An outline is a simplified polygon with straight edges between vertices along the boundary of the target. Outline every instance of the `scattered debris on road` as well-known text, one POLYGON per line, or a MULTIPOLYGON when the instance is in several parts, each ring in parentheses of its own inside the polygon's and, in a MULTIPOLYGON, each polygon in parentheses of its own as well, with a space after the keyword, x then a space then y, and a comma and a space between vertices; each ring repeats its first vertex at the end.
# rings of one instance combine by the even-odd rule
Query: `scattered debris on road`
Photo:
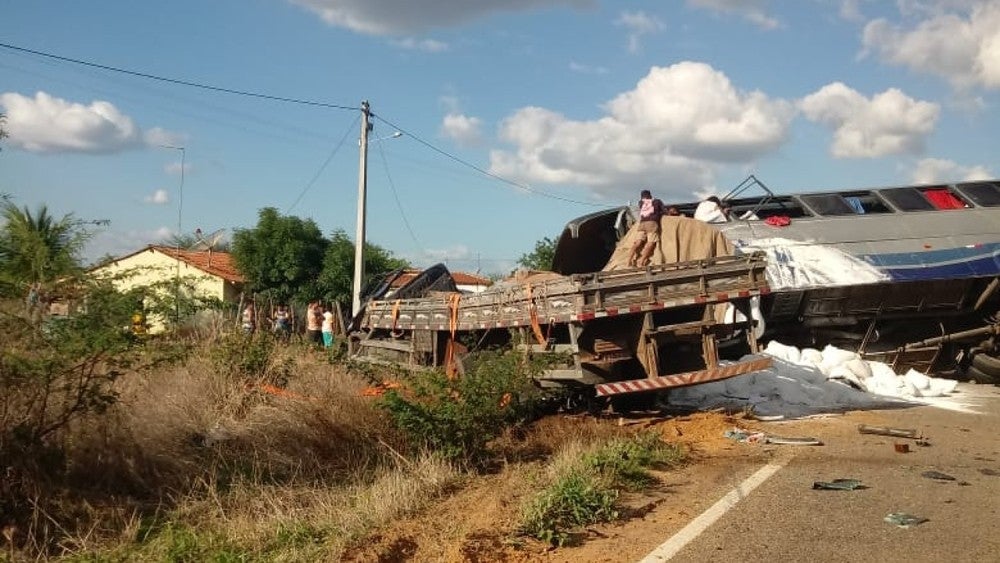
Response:
POLYGON ((839 478, 828 482, 820 481, 814 482, 812 488, 818 490, 846 490, 846 491, 863 489, 867 488, 859 479, 839 478))
POLYGON ((773 435, 762 432, 751 432, 738 428, 734 428, 724 432, 723 436, 732 440, 743 443, 749 443, 753 444, 762 443, 780 445, 823 445, 822 441, 812 437, 793 437, 773 435))
POLYGON ((917 429, 907 429, 886 427, 872 426, 861 424, 858 427, 858 432, 864 434, 881 435, 902 438, 921 439, 922 437, 917 429))
POLYGON ((954 481, 957 479, 955 477, 944 473, 932 470, 929 470, 922 473, 921 474, 923 477, 936 480, 950 481, 954 481))
POLYGON ((891 513, 884 518, 884 521, 902 528, 907 528, 921 524, 929 521, 929 519, 905 513, 891 513))

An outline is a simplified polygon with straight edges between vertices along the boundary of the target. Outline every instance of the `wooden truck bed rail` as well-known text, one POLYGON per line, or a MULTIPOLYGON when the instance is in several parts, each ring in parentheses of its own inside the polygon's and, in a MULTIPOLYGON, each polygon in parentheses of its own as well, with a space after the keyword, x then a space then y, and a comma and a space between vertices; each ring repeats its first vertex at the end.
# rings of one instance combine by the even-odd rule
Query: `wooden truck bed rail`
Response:
POLYGON ((626 314, 634 314, 672 308, 742 299, 768 293, 769 289, 765 276, 765 256, 760 252, 747 255, 722 257, 637 269, 580 274, 533 282, 503 282, 482 293, 466 295, 450 294, 406 300, 387 299, 369 302, 366 306, 361 326, 368 329, 412 330, 452 330, 461 331, 530 326, 534 323, 546 324, 574 322, 626 314))

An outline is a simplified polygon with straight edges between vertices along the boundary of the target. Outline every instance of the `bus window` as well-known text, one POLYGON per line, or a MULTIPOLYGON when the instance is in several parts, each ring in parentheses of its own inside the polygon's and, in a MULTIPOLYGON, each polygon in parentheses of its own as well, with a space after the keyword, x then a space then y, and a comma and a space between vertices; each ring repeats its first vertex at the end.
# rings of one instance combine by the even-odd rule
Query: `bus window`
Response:
POLYGON ((945 187, 935 187, 922 189, 923 193, 935 208, 943 210, 960 209, 968 207, 961 199, 945 187))
POLYGON ((828 216, 835 216, 891 213, 892 211, 875 193, 868 191, 853 191, 824 194, 816 194, 800 196, 803 201, 819 215, 828 216))
POLYGON ((979 183, 958 184, 959 190, 976 204, 980 206, 989 207, 1000 206, 1000 188, 997 184, 989 182, 977 182, 979 183))
POLYGON ((817 195, 806 195, 800 196, 804 203, 806 204, 819 215, 824 216, 833 216, 852 215, 858 212, 839 194, 819 194, 817 195))
POLYGON ((879 193, 894 206, 903 211, 930 211, 936 209, 923 194, 920 190, 911 187, 881 189, 879 193))
POLYGON ((762 220, 772 216, 785 216, 793 219, 812 216, 811 212, 806 209, 799 201, 789 196, 775 196, 764 198, 743 198, 727 200, 731 210, 730 216, 734 218, 758 219, 762 220))

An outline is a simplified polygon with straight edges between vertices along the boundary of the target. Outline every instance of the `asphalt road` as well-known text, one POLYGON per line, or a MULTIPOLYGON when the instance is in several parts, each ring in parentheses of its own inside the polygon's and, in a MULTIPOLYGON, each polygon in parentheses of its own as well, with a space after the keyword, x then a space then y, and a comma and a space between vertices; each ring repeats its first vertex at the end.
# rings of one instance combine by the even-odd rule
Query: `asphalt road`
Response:
MULTIPOLYGON (((926 406, 894 410, 851 414, 822 421, 805 421, 769 426, 769 431, 790 435, 812 435, 825 441, 823 446, 764 446, 775 460, 790 455, 790 461, 678 552, 671 561, 722 562, 855 561, 1000 561, 1000 388, 962 384, 961 392, 977 415, 926 406), (911 440, 859 434, 856 425, 862 422, 920 430, 931 444, 921 447, 911 440), (813 482, 839 478, 860 479, 866 488, 852 491, 813 490, 813 482), (888 513, 903 512, 929 519, 923 524, 903 529, 884 521, 888 513), (921 475, 926 471, 936 471, 956 477, 954 481, 934 480, 921 475), (911 453, 896 453, 894 443, 908 443, 911 453)), ((762 462, 733 473, 716 491, 718 499, 766 463, 762 462)))

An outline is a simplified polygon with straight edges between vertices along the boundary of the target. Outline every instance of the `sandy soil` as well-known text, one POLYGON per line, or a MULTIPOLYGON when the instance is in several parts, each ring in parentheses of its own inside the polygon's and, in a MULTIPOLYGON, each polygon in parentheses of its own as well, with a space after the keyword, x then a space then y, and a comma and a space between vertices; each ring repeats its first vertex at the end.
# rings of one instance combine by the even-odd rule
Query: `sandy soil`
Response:
MULTIPOLYGON (((624 497, 624 517, 617 522, 589 527, 571 545, 556 549, 545 543, 517 535, 515 528, 520 507, 529 494, 538 489, 531 485, 539 470, 538 464, 512 464, 481 478, 421 513, 395 523, 391 530, 382 530, 353 548, 344 561, 545 562, 613 561, 636 560, 714 502, 713 491, 737 482, 776 453, 777 447, 741 444, 723 436, 725 431, 737 427, 747 430, 763 429, 764 423, 716 412, 673 417, 641 417, 580 420, 574 417, 549 417, 531 431, 542 436, 528 436, 529 440, 558 442, 557 436, 579 433, 581 425, 590 425, 596 434, 618 427, 656 430, 669 442, 683 444, 690 452, 688 463, 684 467, 656 474, 661 482, 653 489, 624 497)), ((782 435, 797 432, 810 427, 807 421, 801 425, 782 426, 782 435)))

